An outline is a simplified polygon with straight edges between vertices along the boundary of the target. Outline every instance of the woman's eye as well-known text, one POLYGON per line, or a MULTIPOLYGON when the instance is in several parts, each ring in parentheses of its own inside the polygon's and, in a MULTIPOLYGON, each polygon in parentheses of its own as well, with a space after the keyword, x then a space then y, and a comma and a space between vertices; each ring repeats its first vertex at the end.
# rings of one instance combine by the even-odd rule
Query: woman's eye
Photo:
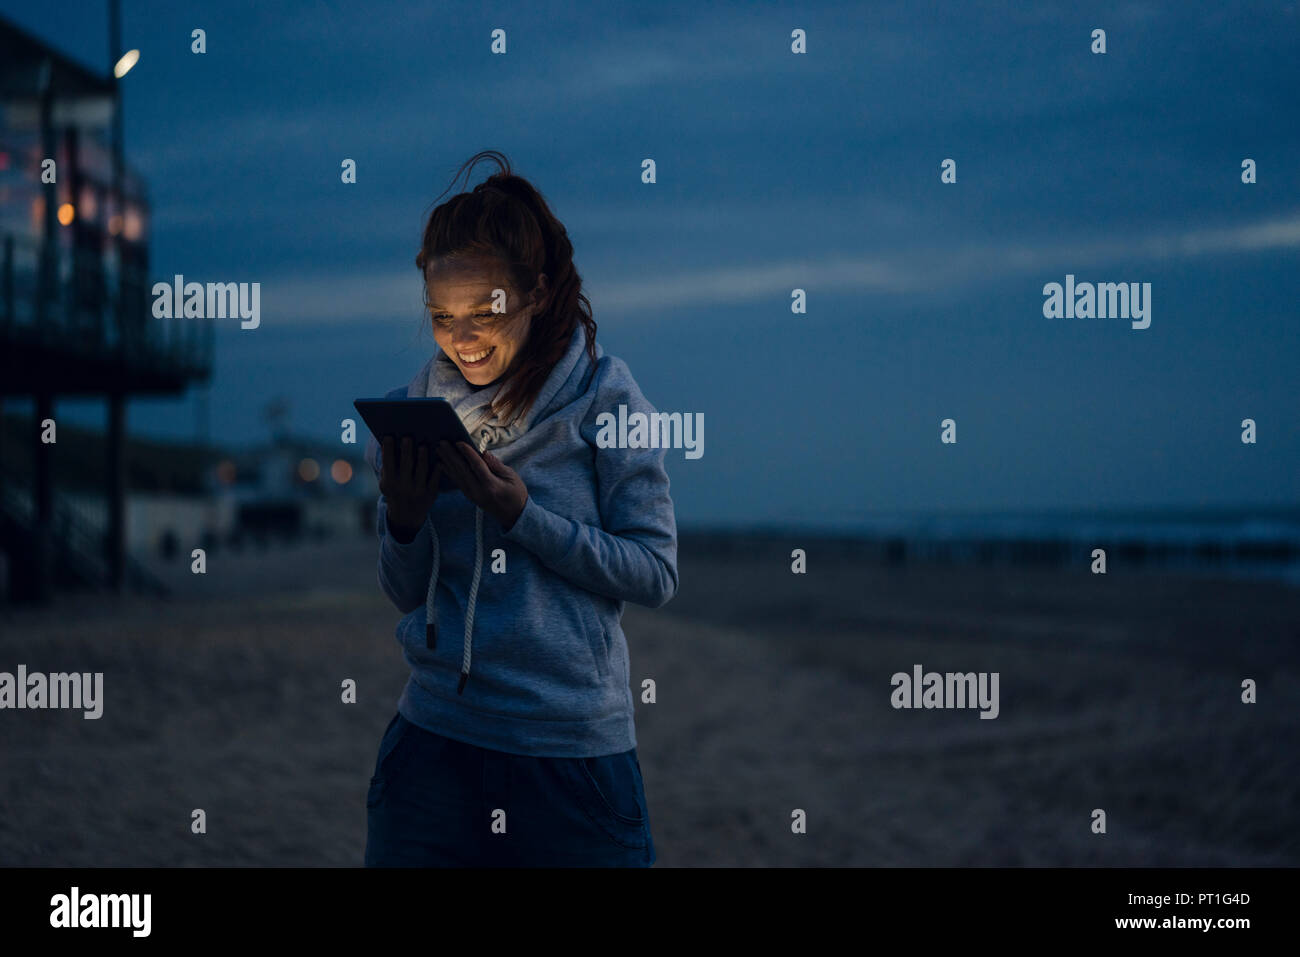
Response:
MULTIPOLYGON (((432 315, 433 321, 442 324, 446 324, 451 321, 451 317, 446 314, 438 313, 432 315)), ((491 319, 496 318, 498 314, 490 312, 481 312, 473 314, 473 318, 480 318, 491 319)))

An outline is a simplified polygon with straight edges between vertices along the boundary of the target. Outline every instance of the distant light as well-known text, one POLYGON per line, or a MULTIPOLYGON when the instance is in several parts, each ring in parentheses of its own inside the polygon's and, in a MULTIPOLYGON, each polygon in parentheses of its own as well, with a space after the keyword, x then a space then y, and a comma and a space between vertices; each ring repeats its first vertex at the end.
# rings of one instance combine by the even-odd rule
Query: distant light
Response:
POLYGON ((133 241, 139 240, 143 231, 142 219, 138 211, 133 207, 128 206, 125 213, 124 228, 124 235, 126 239, 133 241))
POLYGON ((5 151, 0 151, 0 170, 7 170, 9 167, 9 153, 5 151))
POLYGON ((119 79, 126 75, 138 62, 140 53, 138 49, 132 49, 122 56, 114 67, 114 75, 119 79))
POLYGON ((349 482, 352 477, 353 471, 351 465, 345 460, 340 459, 334 461, 331 467, 331 476, 335 482, 341 485, 349 482))
POLYGON ((61 225, 66 226, 70 225, 75 219, 75 207, 70 203, 64 203, 59 207, 57 215, 59 221, 61 225))
POLYGON ((299 477, 303 480, 309 482, 315 481, 319 477, 320 471, 319 464, 313 459, 309 458, 305 458, 300 461, 298 468, 299 477))
POLYGON ((108 223, 108 230, 110 234, 115 236, 122 231, 123 217, 119 214, 114 214, 110 216, 108 223))
POLYGON ((223 460, 217 467, 217 476, 221 482, 228 485, 234 483, 236 476, 236 467, 234 462, 229 460, 223 460))

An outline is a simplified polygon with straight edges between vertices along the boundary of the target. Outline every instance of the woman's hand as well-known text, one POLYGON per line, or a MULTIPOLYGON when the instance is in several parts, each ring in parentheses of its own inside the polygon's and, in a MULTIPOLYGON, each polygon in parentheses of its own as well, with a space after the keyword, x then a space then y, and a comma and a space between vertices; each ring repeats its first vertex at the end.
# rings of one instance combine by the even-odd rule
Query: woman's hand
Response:
POLYGON ((403 436, 400 457, 396 453, 395 435, 386 435, 382 442, 381 474, 379 480, 380 491, 385 497, 388 521, 391 529, 395 530, 400 541, 410 542, 423 524, 438 494, 442 465, 436 462, 430 470, 428 445, 422 443, 414 454, 411 436, 403 436))
POLYGON ((489 452, 480 453, 467 443, 461 441, 455 445, 442 440, 438 449, 440 464, 454 480, 469 500, 497 519, 505 532, 510 530, 526 505, 528 494, 526 486, 518 474, 489 452))

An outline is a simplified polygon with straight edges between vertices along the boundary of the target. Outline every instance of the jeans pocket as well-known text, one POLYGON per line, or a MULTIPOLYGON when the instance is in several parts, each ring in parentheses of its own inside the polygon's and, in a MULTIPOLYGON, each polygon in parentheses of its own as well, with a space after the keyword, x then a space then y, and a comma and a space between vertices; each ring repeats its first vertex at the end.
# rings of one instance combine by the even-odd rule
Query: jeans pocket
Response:
POLYGON ((557 759, 565 767, 575 795, 589 818, 614 841, 624 847, 644 848, 648 840, 648 818, 639 766, 633 749, 622 753, 597 757, 557 759))
POLYGON ((390 721, 381 740, 374 772, 370 781, 367 796, 367 807, 372 808, 379 804, 389 783, 396 778, 409 755, 409 750, 402 747, 409 740, 413 725, 398 712, 390 721))

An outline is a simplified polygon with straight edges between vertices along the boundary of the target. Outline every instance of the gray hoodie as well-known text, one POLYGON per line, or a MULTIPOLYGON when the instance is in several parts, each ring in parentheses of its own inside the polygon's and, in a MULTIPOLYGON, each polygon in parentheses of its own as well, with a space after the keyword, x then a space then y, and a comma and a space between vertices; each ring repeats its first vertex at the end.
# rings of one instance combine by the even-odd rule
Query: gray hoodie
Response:
MULTIPOLYGON (((486 416, 497 386, 472 387, 449 358, 437 349, 408 386, 389 391, 387 398, 437 396, 449 399, 481 449, 488 449, 521 476, 529 492, 525 507, 508 533, 458 491, 441 491, 413 542, 404 545, 388 534, 385 496, 378 499, 379 585, 403 616, 395 633, 412 673, 398 703, 399 712, 417 726, 485 748, 535 756, 590 757, 626 751, 636 746, 628 650, 620 622, 626 601, 659 608, 677 591, 676 526, 662 448, 598 448, 596 418, 603 412, 653 412, 624 362, 596 346, 597 364, 585 354, 585 330, 580 324, 528 413, 508 429, 486 416)), ((379 475, 382 452, 372 436, 365 457, 379 475)))

